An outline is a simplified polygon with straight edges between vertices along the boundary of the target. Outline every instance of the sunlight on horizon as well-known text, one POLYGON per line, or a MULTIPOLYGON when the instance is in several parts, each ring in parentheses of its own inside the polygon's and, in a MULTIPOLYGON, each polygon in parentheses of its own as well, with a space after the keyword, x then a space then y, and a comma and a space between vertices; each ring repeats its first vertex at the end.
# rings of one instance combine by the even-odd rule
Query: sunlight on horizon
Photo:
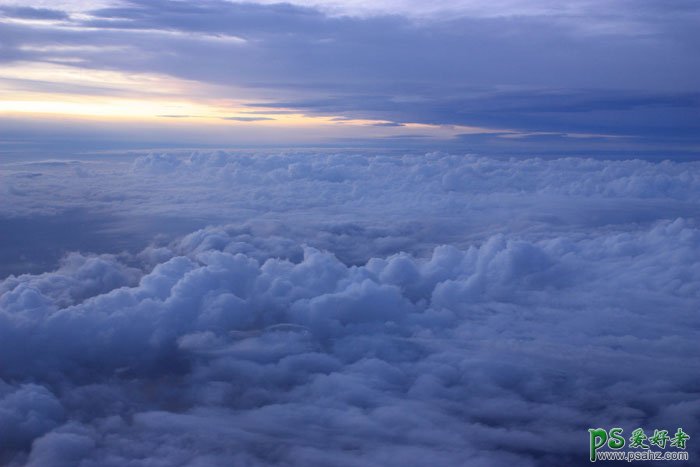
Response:
POLYGON ((4 67, 0 72, 0 115, 38 118, 85 117, 109 121, 191 122, 197 125, 218 126, 259 126, 263 128, 288 127, 316 127, 320 131, 345 132, 354 127, 377 136, 401 135, 417 130, 424 131, 437 138, 451 138, 459 134, 518 134, 511 130, 486 128, 462 125, 435 125, 420 123, 395 123, 388 120, 352 118, 342 115, 310 115, 284 108, 272 108, 246 107, 246 101, 219 98, 214 95, 229 90, 160 74, 124 72, 79 68, 63 63, 35 63, 21 62, 4 67))

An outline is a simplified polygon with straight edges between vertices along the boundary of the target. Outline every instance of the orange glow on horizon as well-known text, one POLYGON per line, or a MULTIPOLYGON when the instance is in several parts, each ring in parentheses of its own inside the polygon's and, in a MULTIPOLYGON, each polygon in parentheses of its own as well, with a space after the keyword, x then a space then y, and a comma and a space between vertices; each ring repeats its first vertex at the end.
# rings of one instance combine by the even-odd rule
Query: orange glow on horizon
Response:
POLYGON ((464 133, 509 133, 511 131, 454 125, 436 125, 409 123, 393 126, 386 120, 360 119, 347 118, 342 115, 333 116, 309 115, 289 109, 261 108, 253 109, 245 105, 253 101, 241 97, 236 100, 219 96, 246 93, 245 89, 236 89, 180 79, 165 75, 79 68, 65 63, 16 62, 0 69, 0 115, 48 119, 71 118, 121 122, 158 122, 178 126, 184 124, 215 127, 254 126, 262 129, 295 128, 317 129, 337 135, 349 135, 361 132, 370 137, 385 137, 415 134, 416 131, 438 138, 451 138, 464 133))

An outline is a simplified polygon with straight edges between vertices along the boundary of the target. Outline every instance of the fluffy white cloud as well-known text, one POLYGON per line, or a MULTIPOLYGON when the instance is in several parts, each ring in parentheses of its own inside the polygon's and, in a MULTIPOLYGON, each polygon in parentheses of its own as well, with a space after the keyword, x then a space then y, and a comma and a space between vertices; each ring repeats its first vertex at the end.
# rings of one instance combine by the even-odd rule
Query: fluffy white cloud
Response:
MULTIPOLYGON (((223 153, 188 157, 147 156, 132 163, 82 164, 86 184, 57 193, 54 203, 3 205, 15 215, 84 204, 97 211, 104 201, 112 211, 135 209, 152 216, 178 210, 182 216, 224 217, 228 225, 204 228, 170 242, 125 255, 72 254, 53 272, 7 278, 0 283, 0 437, 2 462, 11 466, 296 465, 582 465, 587 463, 587 427, 600 426, 683 428, 692 435, 700 429, 700 399, 697 394, 700 275, 700 230, 697 225, 698 165, 631 161, 556 160, 506 160, 438 155, 396 157, 364 156, 232 156, 223 153)), ((38 201, 71 165, 58 164, 34 177, 18 177, 19 167, 3 168, 18 190, 33 187, 38 201)))

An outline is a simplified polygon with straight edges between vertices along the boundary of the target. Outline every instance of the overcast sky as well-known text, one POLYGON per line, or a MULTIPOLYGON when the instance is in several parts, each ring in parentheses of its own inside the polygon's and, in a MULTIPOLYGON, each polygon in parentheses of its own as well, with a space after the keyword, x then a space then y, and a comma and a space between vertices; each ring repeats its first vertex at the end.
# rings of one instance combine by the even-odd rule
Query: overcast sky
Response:
POLYGON ((345 144, 349 141, 393 145, 458 146, 484 153, 520 152, 697 154, 700 143, 700 60, 698 56, 700 5, 697 1, 581 0, 565 2, 519 0, 414 2, 406 0, 380 1, 294 1, 287 3, 210 0, 187 2, 170 0, 98 1, 6 1, 0 2, 0 108, 2 151, 9 152, 19 147, 64 144, 102 144, 212 146, 345 144))

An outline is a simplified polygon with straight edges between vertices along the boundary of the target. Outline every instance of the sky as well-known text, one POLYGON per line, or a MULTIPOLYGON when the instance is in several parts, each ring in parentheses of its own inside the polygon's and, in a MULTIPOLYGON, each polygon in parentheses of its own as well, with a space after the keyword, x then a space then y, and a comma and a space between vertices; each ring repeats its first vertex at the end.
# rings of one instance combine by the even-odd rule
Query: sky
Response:
POLYGON ((700 455, 700 79, 700 3, 696 0, 448 0, 228 1, 0 0, 0 465, 10 467, 370 467, 401 466, 538 467, 591 465, 589 428, 623 429, 627 453, 647 452, 630 444, 634 430, 688 433, 687 446, 650 447, 651 451, 698 459, 700 455))
POLYGON ((182 1, 61 1, 3 0, 0 6, 0 151, 6 154, 45 150, 74 151, 151 147, 355 146, 446 148, 486 154, 544 155, 589 154, 694 158, 700 149, 700 59, 696 51, 700 6, 696 1, 578 0, 566 2, 521 0, 426 2, 398 1, 347 1, 237 2, 224 0, 182 1))

